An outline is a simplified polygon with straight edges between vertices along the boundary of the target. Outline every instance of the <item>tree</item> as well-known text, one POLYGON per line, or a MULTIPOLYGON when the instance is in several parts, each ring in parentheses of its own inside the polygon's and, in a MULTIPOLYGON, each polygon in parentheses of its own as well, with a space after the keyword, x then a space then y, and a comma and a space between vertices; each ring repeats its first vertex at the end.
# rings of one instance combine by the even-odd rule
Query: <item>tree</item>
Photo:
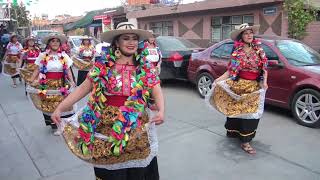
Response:
POLYGON ((20 5, 12 4, 12 8, 10 13, 12 18, 16 20, 17 20, 18 26, 18 27, 22 27, 29 26, 31 21, 30 20, 28 17, 28 13, 26 9, 26 7, 22 2, 20 5))
POLYGON ((305 0, 285 0, 284 5, 285 8, 288 14, 288 20, 289 24, 288 33, 289 37, 297 39, 302 39, 307 35, 306 30, 307 25, 316 19, 316 15, 317 11, 313 6, 309 4, 305 4, 305 0))

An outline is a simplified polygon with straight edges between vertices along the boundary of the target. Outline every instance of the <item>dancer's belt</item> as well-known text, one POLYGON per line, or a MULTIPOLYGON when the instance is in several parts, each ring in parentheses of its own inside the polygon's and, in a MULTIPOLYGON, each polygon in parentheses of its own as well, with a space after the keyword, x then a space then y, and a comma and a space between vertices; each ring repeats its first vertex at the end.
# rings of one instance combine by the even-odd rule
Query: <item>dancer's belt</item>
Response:
POLYGON ((27 58, 27 62, 30 64, 34 64, 36 59, 37 58, 27 58))
POLYGON ((250 80, 256 80, 258 78, 259 74, 258 72, 244 71, 240 71, 239 73, 239 77, 243 79, 250 80))
POLYGON ((47 72, 46 77, 48 79, 59 79, 63 78, 63 72, 47 72))

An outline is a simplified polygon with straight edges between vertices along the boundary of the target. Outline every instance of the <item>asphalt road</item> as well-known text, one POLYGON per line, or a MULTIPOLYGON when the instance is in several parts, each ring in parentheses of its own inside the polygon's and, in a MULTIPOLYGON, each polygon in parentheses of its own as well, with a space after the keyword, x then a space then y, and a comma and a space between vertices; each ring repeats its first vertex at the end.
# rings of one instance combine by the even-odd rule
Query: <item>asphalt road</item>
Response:
MULTIPOLYGON (((158 127, 159 143, 159 154, 158 158, 161 180, 212 180, 216 179, 231 180, 245 179, 250 180, 320 180, 320 144, 319 140, 320 130, 300 126, 295 122, 288 111, 273 107, 267 106, 263 117, 259 125, 258 133, 252 144, 257 148, 257 155, 251 156, 243 152, 239 147, 239 141, 225 137, 224 116, 210 110, 198 95, 193 85, 185 82, 172 82, 163 83, 163 89, 166 101, 166 123, 158 127)), ((92 167, 86 164, 72 155, 60 137, 53 136, 49 128, 44 125, 41 113, 36 110, 24 95, 24 89, 22 85, 15 89, 10 87, 10 79, 1 75, 0 77, 0 180, 19 180, 23 179, 34 180, 44 179, 48 180, 75 179, 82 180, 94 179, 92 167)), ((84 105, 84 99, 79 106, 84 105)))

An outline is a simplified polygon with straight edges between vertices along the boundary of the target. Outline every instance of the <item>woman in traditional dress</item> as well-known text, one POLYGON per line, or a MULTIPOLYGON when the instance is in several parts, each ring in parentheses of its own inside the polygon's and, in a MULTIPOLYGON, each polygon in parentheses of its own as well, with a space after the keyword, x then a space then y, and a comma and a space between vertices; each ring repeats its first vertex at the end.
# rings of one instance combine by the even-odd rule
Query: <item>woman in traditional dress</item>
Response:
POLYGON ((158 75, 160 75, 161 65, 161 61, 162 55, 159 47, 157 46, 156 39, 158 36, 159 35, 150 30, 151 34, 152 32, 152 37, 151 37, 139 44, 139 52, 143 52, 147 54, 146 57, 146 59, 150 62, 156 67, 157 67, 158 73, 158 75))
POLYGON ((79 69, 78 71, 77 86, 81 85, 81 84, 86 78, 87 74, 89 70, 92 66, 95 55, 95 48, 91 43, 91 39, 90 37, 86 37, 82 39, 82 42, 79 48, 78 54, 77 52, 78 57, 76 57, 72 60, 74 60, 74 66, 75 64, 77 68, 77 64, 79 69), (89 66, 80 62, 81 60, 88 64, 89 66), (79 67, 79 66, 88 66, 83 68, 79 67), (80 58, 80 61, 76 59, 75 58, 80 58))
POLYGON ((17 86, 16 80, 18 77, 21 82, 21 80, 18 69, 19 67, 20 62, 21 52, 23 48, 21 44, 18 42, 17 35, 13 34, 10 38, 10 41, 7 46, 5 55, 4 72, 6 74, 10 75, 13 81, 13 87, 16 88, 17 86))
MULTIPOLYGON (((47 48, 45 52, 41 53, 38 57, 35 62, 38 68, 35 69, 33 74, 30 80, 32 86, 38 88, 39 93, 37 96, 33 95, 29 95, 34 97, 40 96, 41 105, 37 108, 42 110, 46 126, 51 126, 54 135, 59 135, 56 124, 52 121, 50 116, 58 105, 63 99, 63 96, 67 95, 67 92, 70 87, 76 87, 71 74, 70 69, 72 62, 71 58, 61 49, 61 43, 66 42, 66 37, 62 35, 51 34, 43 39, 43 43, 47 44, 47 48), (58 90, 61 92, 62 96, 48 94, 48 90, 58 90)), ((73 115, 72 113, 68 114, 65 114, 64 117, 69 117, 73 115)), ((36 103, 40 102, 33 102, 37 107, 36 103)))
MULTIPOLYGON (((265 53, 261 47, 259 41, 254 38, 254 33, 258 32, 260 25, 250 26, 247 24, 243 24, 231 33, 231 38, 235 43, 228 69, 222 76, 215 80, 215 83, 231 78, 230 84, 230 88, 239 95, 243 95, 262 88, 266 90, 268 88, 267 81, 268 76, 266 67, 267 65, 267 59, 265 53)), ((251 140, 255 137, 259 121, 259 119, 247 119, 227 117, 225 125, 227 132, 227 137, 239 138, 241 142, 241 148, 246 152, 250 154, 255 154, 256 150, 250 145, 251 140)), ((244 112, 244 109, 238 109, 238 102, 233 101, 231 109, 240 112, 244 112)), ((239 106, 247 110, 251 107, 247 105, 248 106, 239 106)), ((264 99, 259 99, 260 103, 264 103, 264 99)), ((226 102, 228 100, 222 100, 226 102)))
MULTIPOLYGON (((113 167, 112 169, 94 167, 96 179, 103 180, 159 180, 158 168, 156 155, 150 155, 151 157, 144 166, 136 165, 137 161, 126 164, 131 159, 144 153, 151 148, 150 144, 139 142, 146 137, 139 133, 135 139, 133 134, 138 131, 145 122, 158 125, 163 123, 164 113, 164 100, 156 70, 151 63, 145 60, 145 58, 137 53, 139 40, 144 40, 153 35, 149 32, 144 30, 136 29, 133 24, 126 22, 118 24, 116 30, 109 31, 102 34, 102 40, 106 42, 112 42, 111 47, 102 53, 101 59, 96 59, 95 66, 91 69, 86 80, 71 94, 59 105, 52 117, 54 122, 60 123, 60 113, 67 108, 71 106, 89 93, 92 94, 88 101, 88 105, 83 111, 79 123, 81 124, 79 129, 80 141, 74 148, 81 146, 82 154, 93 154, 93 158, 103 156, 107 156, 106 161, 107 163, 113 159, 126 161, 122 165, 117 168, 113 167), (159 110, 155 116, 148 122, 149 118, 143 118, 150 97, 149 93, 152 93, 159 110), (96 143, 99 144, 99 138, 86 138, 92 136, 96 131, 103 134, 110 136, 111 146, 107 145, 101 146, 108 149, 102 150, 97 148, 96 143), (118 114, 116 119, 112 119, 112 114, 118 114), (107 123, 107 127, 102 125, 107 123), (136 148, 140 146, 140 151, 136 148), (123 168, 125 163, 127 168, 123 168), (109 111, 107 109, 114 109, 109 111), (105 134, 102 132, 106 130, 105 134)), ((157 148, 156 144, 152 148, 157 148)), ((109 143, 105 141, 100 143, 109 143)), ((148 137, 144 140, 148 141, 148 137)))
POLYGON ((23 50, 22 49, 21 64, 19 67, 24 67, 20 70, 20 74, 21 76, 25 81, 26 82, 30 81, 31 75, 32 77, 33 71, 38 67, 34 63, 36 59, 39 55, 41 52, 40 48, 35 44, 35 37, 31 36, 25 39, 25 46, 23 50))

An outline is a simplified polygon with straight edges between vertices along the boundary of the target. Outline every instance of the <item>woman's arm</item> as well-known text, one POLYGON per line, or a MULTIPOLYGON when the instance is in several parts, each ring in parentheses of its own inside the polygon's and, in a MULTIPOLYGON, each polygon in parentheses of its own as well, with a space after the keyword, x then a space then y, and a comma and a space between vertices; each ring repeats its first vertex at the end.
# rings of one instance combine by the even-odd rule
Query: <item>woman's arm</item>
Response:
POLYGON ((37 82, 34 81, 37 79, 37 78, 39 74, 39 68, 36 68, 33 73, 31 77, 31 79, 29 79, 29 83, 33 83, 33 86, 35 86, 37 82))
POLYGON ((59 105, 54 112, 51 117, 53 121, 57 124, 59 124, 61 120, 60 115, 61 117, 61 112, 63 112, 70 108, 71 107, 77 102, 87 95, 91 90, 92 88, 92 84, 89 79, 86 79, 83 83, 70 94, 67 97, 67 98, 62 101, 59 105))
POLYGON ((265 90, 268 89, 268 82, 267 84, 268 76, 268 71, 265 69, 263 69, 263 81, 261 85, 263 89, 264 87, 265 90))
POLYGON ((217 82, 225 80, 229 78, 229 71, 226 71, 223 75, 216 79, 215 82, 217 82))
POLYGON ((155 117, 153 117, 151 122, 155 122, 156 125, 159 125, 163 123, 164 121, 164 99, 162 91, 160 84, 158 84, 152 88, 152 96, 154 97, 155 101, 157 107, 159 112, 158 113, 155 117))
POLYGON ((76 85, 73 78, 71 71, 71 66, 68 70, 68 78, 70 82, 72 87, 75 87, 76 85))

